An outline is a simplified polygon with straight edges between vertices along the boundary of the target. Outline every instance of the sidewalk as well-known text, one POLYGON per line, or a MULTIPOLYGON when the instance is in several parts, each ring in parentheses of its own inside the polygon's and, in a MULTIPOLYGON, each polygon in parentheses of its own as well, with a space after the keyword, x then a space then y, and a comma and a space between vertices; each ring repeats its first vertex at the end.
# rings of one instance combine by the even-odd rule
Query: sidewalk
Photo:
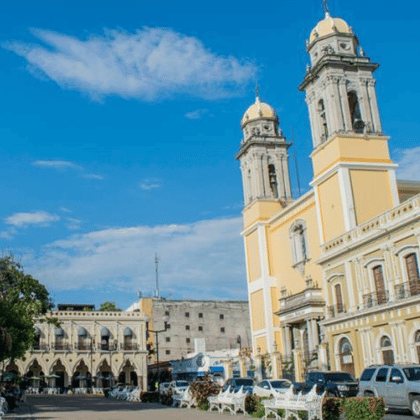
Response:
POLYGON ((190 410, 186 409, 172 408, 161 404, 145 403, 135 403, 104 398, 97 398, 78 396, 28 396, 26 403, 20 403, 18 408, 4 417, 4 420, 213 420, 217 419, 222 420, 226 416, 216 413, 210 413, 194 409, 190 410))

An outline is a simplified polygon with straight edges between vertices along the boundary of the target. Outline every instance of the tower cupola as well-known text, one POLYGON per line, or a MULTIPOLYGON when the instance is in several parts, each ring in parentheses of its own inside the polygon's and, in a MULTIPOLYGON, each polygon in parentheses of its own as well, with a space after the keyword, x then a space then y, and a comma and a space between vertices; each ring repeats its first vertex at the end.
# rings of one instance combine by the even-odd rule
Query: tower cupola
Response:
POLYGON ((236 158, 240 160, 243 178, 244 198, 245 206, 256 200, 278 200, 285 202, 291 199, 291 193, 289 175, 287 150, 290 146, 279 127, 279 118, 273 107, 266 103, 261 101, 257 93, 255 102, 245 112, 241 121, 241 127, 243 131, 243 137, 240 150, 236 158))

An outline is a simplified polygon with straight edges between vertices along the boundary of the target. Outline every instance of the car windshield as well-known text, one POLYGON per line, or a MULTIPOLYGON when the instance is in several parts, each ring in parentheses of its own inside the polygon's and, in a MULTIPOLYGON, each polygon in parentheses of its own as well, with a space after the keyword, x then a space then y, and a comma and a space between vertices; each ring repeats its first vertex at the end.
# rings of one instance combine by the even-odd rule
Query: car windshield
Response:
POLYGON ((253 380, 251 379, 236 379, 235 381, 235 385, 240 386, 253 386, 253 380))
POLYGON ((271 384, 273 388, 277 389, 290 388, 291 384, 290 382, 286 381, 271 381, 271 384))
POLYGON ((420 379, 420 367, 412 367, 408 368, 404 368, 403 370, 405 375, 409 381, 419 381, 420 379))
POLYGON ((327 373, 329 374, 324 374, 326 381, 335 382, 350 382, 355 381, 353 377, 350 374, 346 373, 327 373))
POLYGON ((186 381, 176 381, 176 386, 179 387, 188 386, 188 382, 186 381))

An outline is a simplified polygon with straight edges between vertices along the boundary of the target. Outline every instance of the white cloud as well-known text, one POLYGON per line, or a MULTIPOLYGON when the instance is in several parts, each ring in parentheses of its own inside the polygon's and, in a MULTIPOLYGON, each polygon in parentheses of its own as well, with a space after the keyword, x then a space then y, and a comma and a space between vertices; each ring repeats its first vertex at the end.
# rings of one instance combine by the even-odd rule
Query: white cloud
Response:
POLYGON ((246 298, 246 281, 242 239, 239 234, 243 223, 240 218, 205 220, 190 224, 178 225, 163 225, 152 227, 143 226, 109 229, 71 236, 67 239, 56 241, 44 247, 40 255, 35 260, 31 254, 25 260, 25 268, 37 276, 41 282, 53 290, 90 289, 100 288, 107 289, 150 292, 154 287, 154 256, 156 251, 160 257, 160 285, 165 294, 171 293, 175 297, 204 298, 246 298))
POLYGON ((67 227, 68 229, 73 230, 78 230, 80 229, 80 225, 82 221, 82 220, 74 218, 66 218, 67 223, 68 221, 67 227))
POLYGON ((412 148, 402 149, 397 149, 395 153, 396 157, 396 162, 399 166, 397 171, 397 175, 398 179, 407 180, 416 180, 420 181, 420 146, 412 148))
POLYGON ((31 164, 34 166, 49 168, 58 169, 80 169, 80 166, 75 164, 75 163, 69 161, 59 160, 38 160, 34 162, 31 164))
POLYGON ((46 45, 11 42, 3 43, 2 47, 25 58, 33 75, 40 73, 64 88, 86 92, 95 100, 111 95, 148 101, 184 94, 210 99, 225 97, 240 94, 248 83, 256 78, 257 66, 248 60, 241 60, 231 56, 226 57, 217 55, 204 46, 201 40, 178 33, 168 28, 146 28, 130 33, 120 30, 105 30, 104 35, 92 35, 84 40, 52 31, 37 29, 32 30, 33 35, 46 45))
POLYGON ((44 211, 37 211, 33 212, 19 212, 5 218, 4 220, 6 224, 11 225, 15 227, 25 227, 29 225, 33 225, 48 226, 53 222, 60 220, 60 217, 49 213, 44 211))
POLYGON ((150 178, 151 179, 146 179, 142 181, 141 181, 139 185, 141 189, 148 190, 156 189, 162 187, 162 185, 160 181, 158 179, 150 178))
POLYGON ((69 209, 65 207, 60 207, 59 209, 64 212, 67 213, 72 213, 72 210, 69 209))
POLYGON ((85 174, 84 173, 83 178, 89 179, 100 180, 104 180, 104 176, 96 174, 85 174))
POLYGON ((187 112, 184 116, 188 119, 194 120, 201 119, 204 115, 208 114, 209 110, 207 109, 196 109, 198 110, 187 112))

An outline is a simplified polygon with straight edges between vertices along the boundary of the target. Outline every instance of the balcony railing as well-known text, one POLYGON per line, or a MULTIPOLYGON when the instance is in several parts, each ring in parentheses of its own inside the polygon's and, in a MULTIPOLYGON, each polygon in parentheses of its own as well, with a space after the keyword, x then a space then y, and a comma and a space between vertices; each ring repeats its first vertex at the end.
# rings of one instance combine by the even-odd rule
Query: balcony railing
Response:
POLYGON ((89 351, 91 350, 91 346, 90 344, 82 343, 78 343, 75 345, 75 349, 81 351, 89 351))
POLYGON ((389 295, 388 291, 380 291, 378 292, 369 293, 364 295, 363 296, 363 308, 365 309, 370 308, 388 303, 389 301, 389 295))
POLYGON ((346 313, 346 309, 344 304, 342 303, 343 304, 339 304, 333 305, 328 307, 328 313, 330 317, 335 317, 346 313))
POLYGON ((71 351, 71 346, 69 344, 63 343, 54 343, 52 347, 53 350, 56 351, 71 351))
POLYGON ((138 345, 135 343, 123 343, 122 346, 122 350, 127 351, 134 351, 138 349, 138 345))
POLYGON ((114 351, 118 350, 118 346, 116 345, 108 344, 102 344, 99 346, 99 350, 102 351, 114 351))
POLYGON ((48 350, 49 348, 47 344, 43 343, 35 343, 33 346, 32 350, 35 352, 49 351, 48 350))
POLYGON ((416 278, 416 280, 411 281, 397 285, 395 287, 395 298, 398 300, 420 295, 420 280, 416 278))

